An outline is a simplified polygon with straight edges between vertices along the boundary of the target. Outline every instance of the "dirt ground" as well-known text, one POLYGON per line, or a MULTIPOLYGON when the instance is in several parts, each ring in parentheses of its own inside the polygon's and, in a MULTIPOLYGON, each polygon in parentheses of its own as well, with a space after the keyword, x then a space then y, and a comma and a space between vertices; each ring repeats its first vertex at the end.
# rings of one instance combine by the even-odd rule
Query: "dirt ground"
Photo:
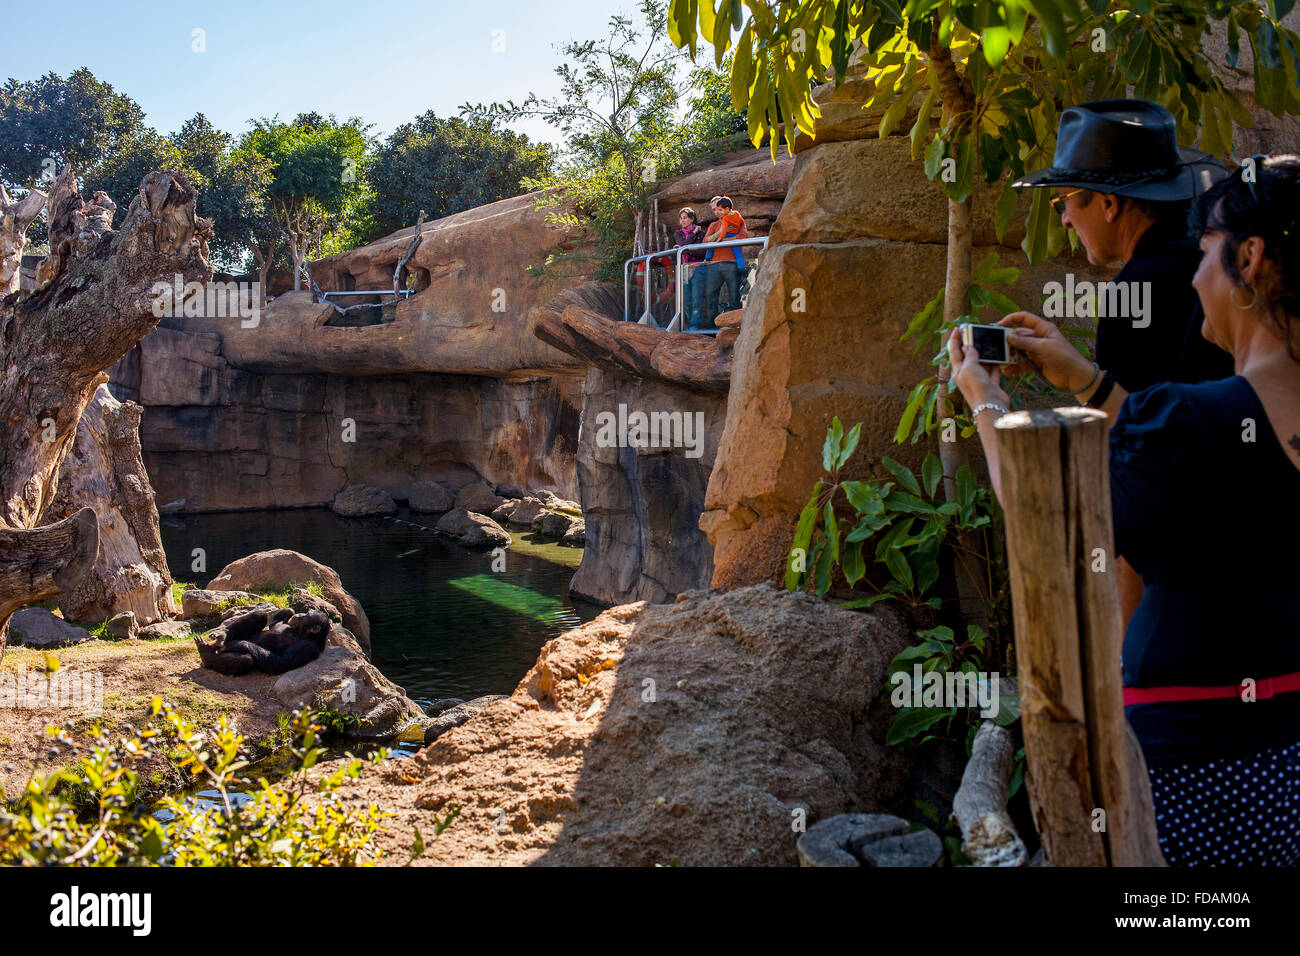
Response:
MULTIPOLYGON (((83 739, 76 731, 90 726, 97 718, 109 733, 121 733, 127 724, 140 726, 147 722, 149 702, 158 695, 205 728, 226 715, 255 750, 263 749, 278 729, 277 712, 283 709, 270 694, 275 678, 258 674, 235 679, 203 670, 191 639, 143 641, 92 641, 52 651, 60 665, 51 686, 44 675, 45 651, 9 646, 0 665, 0 786, 9 799, 19 795, 32 774, 46 774, 73 761, 66 750, 53 755, 45 727, 74 721, 73 741, 83 739), (87 692, 69 699, 72 688, 87 692), (62 699, 49 700, 62 687, 62 699)), ((147 789, 168 790, 171 767, 160 758, 137 768, 147 789)))

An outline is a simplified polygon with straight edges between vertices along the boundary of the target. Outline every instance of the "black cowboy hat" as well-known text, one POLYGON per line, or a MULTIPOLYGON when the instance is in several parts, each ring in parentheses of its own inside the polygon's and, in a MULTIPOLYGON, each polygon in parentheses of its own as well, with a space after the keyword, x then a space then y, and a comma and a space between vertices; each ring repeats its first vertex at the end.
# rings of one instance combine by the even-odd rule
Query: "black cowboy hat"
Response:
POLYGON ((1024 176, 1012 183, 1012 188, 1037 187, 1073 187, 1155 201, 1181 201, 1195 198, 1228 174, 1226 166, 1208 154, 1196 150, 1178 147, 1174 114, 1157 104, 1137 99, 1110 99, 1090 102, 1065 110, 1061 115, 1052 166, 1024 176))

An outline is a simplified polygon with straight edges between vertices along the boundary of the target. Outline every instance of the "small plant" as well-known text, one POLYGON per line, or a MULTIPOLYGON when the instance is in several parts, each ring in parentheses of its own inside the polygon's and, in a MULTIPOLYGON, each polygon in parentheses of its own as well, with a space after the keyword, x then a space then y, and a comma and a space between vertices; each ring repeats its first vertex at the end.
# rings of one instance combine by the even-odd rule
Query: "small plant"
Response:
POLYGON ((947 547, 956 560, 984 563, 984 600, 992 611, 1001 592, 994 579, 990 548, 974 554, 960 542, 961 533, 992 530, 996 510, 990 489, 978 484, 969 466, 962 466, 955 475, 956 499, 941 501, 940 489, 944 476, 938 456, 926 456, 919 476, 897 461, 884 456, 879 463, 891 477, 882 476, 863 481, 840 481, 839 474, 859 444, 861 422, 846 434, 837 416, 826 434, 822 461, 829 478, 819 479, 798 521, 784 580, 789 590, 805 590, 811 585, 819 597, 828 594, 834 569, 839 569, 850 588, 862 582, 875 593, 843 603, 845 608, 863 608, 888 599, 897 599, 914 610, 922 606, 941 608, 941 598, 930 593, 940 578, 941 550, 947 547), (867 576, 869 561, 886 569, 890 578, 881 585, 867 576), (848 506, 846 519, 836 507, 841 501, 848 506))
POLYGON ((325 728, 337 735, 346 735, 362 726, 363 721, 360 714, 342 711, 332 708, 322 708, 316 712, 317 719, 321 721, 325 728))
MULTIPOLYGON (((358 810, 339 805, 333 794, 344 781, 360 777, 363 760, 347 757, 335 772, 314 783, 306 774, 324 753, 318 734, 323 729, 309 712, 295 712, 289 719, 294 741, 288 746, 296 770, 274 787, 264 779, 241 801, 234 800, 231 787, 250 783, 238 775, 248 766, 242 739, 223 718, 206 733, 155 697, 149 709, 150 723, 143 729, 126 728, 127 736, 112 741, 97 722, 86 731, 91 748, 74 766, 31 781, 11 807, 0 809, 0 865, 307 865, 371 865, 381 854, 374 841, 385 815, 374 805, 358 810), (139 798, 139 776, 130 766, 157 753, 166 754, 181 771, 216 794, 213 805, 200 806, 183 798, 166 797, 157 808, 145 806, 139 798)), ((47 729, 58 743, 74 751, 71 723, 47 729)))

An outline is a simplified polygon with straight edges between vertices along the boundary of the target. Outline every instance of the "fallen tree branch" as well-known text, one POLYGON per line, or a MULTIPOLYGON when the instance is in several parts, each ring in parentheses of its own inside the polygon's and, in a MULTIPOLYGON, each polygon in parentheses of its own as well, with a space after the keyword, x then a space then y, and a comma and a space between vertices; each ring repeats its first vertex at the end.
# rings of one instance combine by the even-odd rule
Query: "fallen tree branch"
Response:
POLYGON ((1009 781, 1013 770, 1015 746, 1012 734, 1005 728, 987 720, 980 725, 973 743, 972 752, 953 802, 953 812, 962 834, 963 852, 970 863, 976 866, 1016 867, 1024 865, 1027 857, 1026 850, 1006 810, 1009 781))

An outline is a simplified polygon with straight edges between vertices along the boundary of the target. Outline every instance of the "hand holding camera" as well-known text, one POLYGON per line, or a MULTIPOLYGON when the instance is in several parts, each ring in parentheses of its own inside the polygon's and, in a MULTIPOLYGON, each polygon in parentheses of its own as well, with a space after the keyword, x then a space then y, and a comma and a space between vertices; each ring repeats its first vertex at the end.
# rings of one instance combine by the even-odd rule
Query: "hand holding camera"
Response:
POLYGON ((1022 311, 1006 315, 998 324, 1008 329, 1008 345, 1022 354, 1023 360, 1008 364, 1004 371, 1008 375, 1025 374, 1036 370, 1053 386, 1075 393, 1085 390, 1094 379, 1097 368, 1074 347, 1055 324, 1034 314, 1022 311))

